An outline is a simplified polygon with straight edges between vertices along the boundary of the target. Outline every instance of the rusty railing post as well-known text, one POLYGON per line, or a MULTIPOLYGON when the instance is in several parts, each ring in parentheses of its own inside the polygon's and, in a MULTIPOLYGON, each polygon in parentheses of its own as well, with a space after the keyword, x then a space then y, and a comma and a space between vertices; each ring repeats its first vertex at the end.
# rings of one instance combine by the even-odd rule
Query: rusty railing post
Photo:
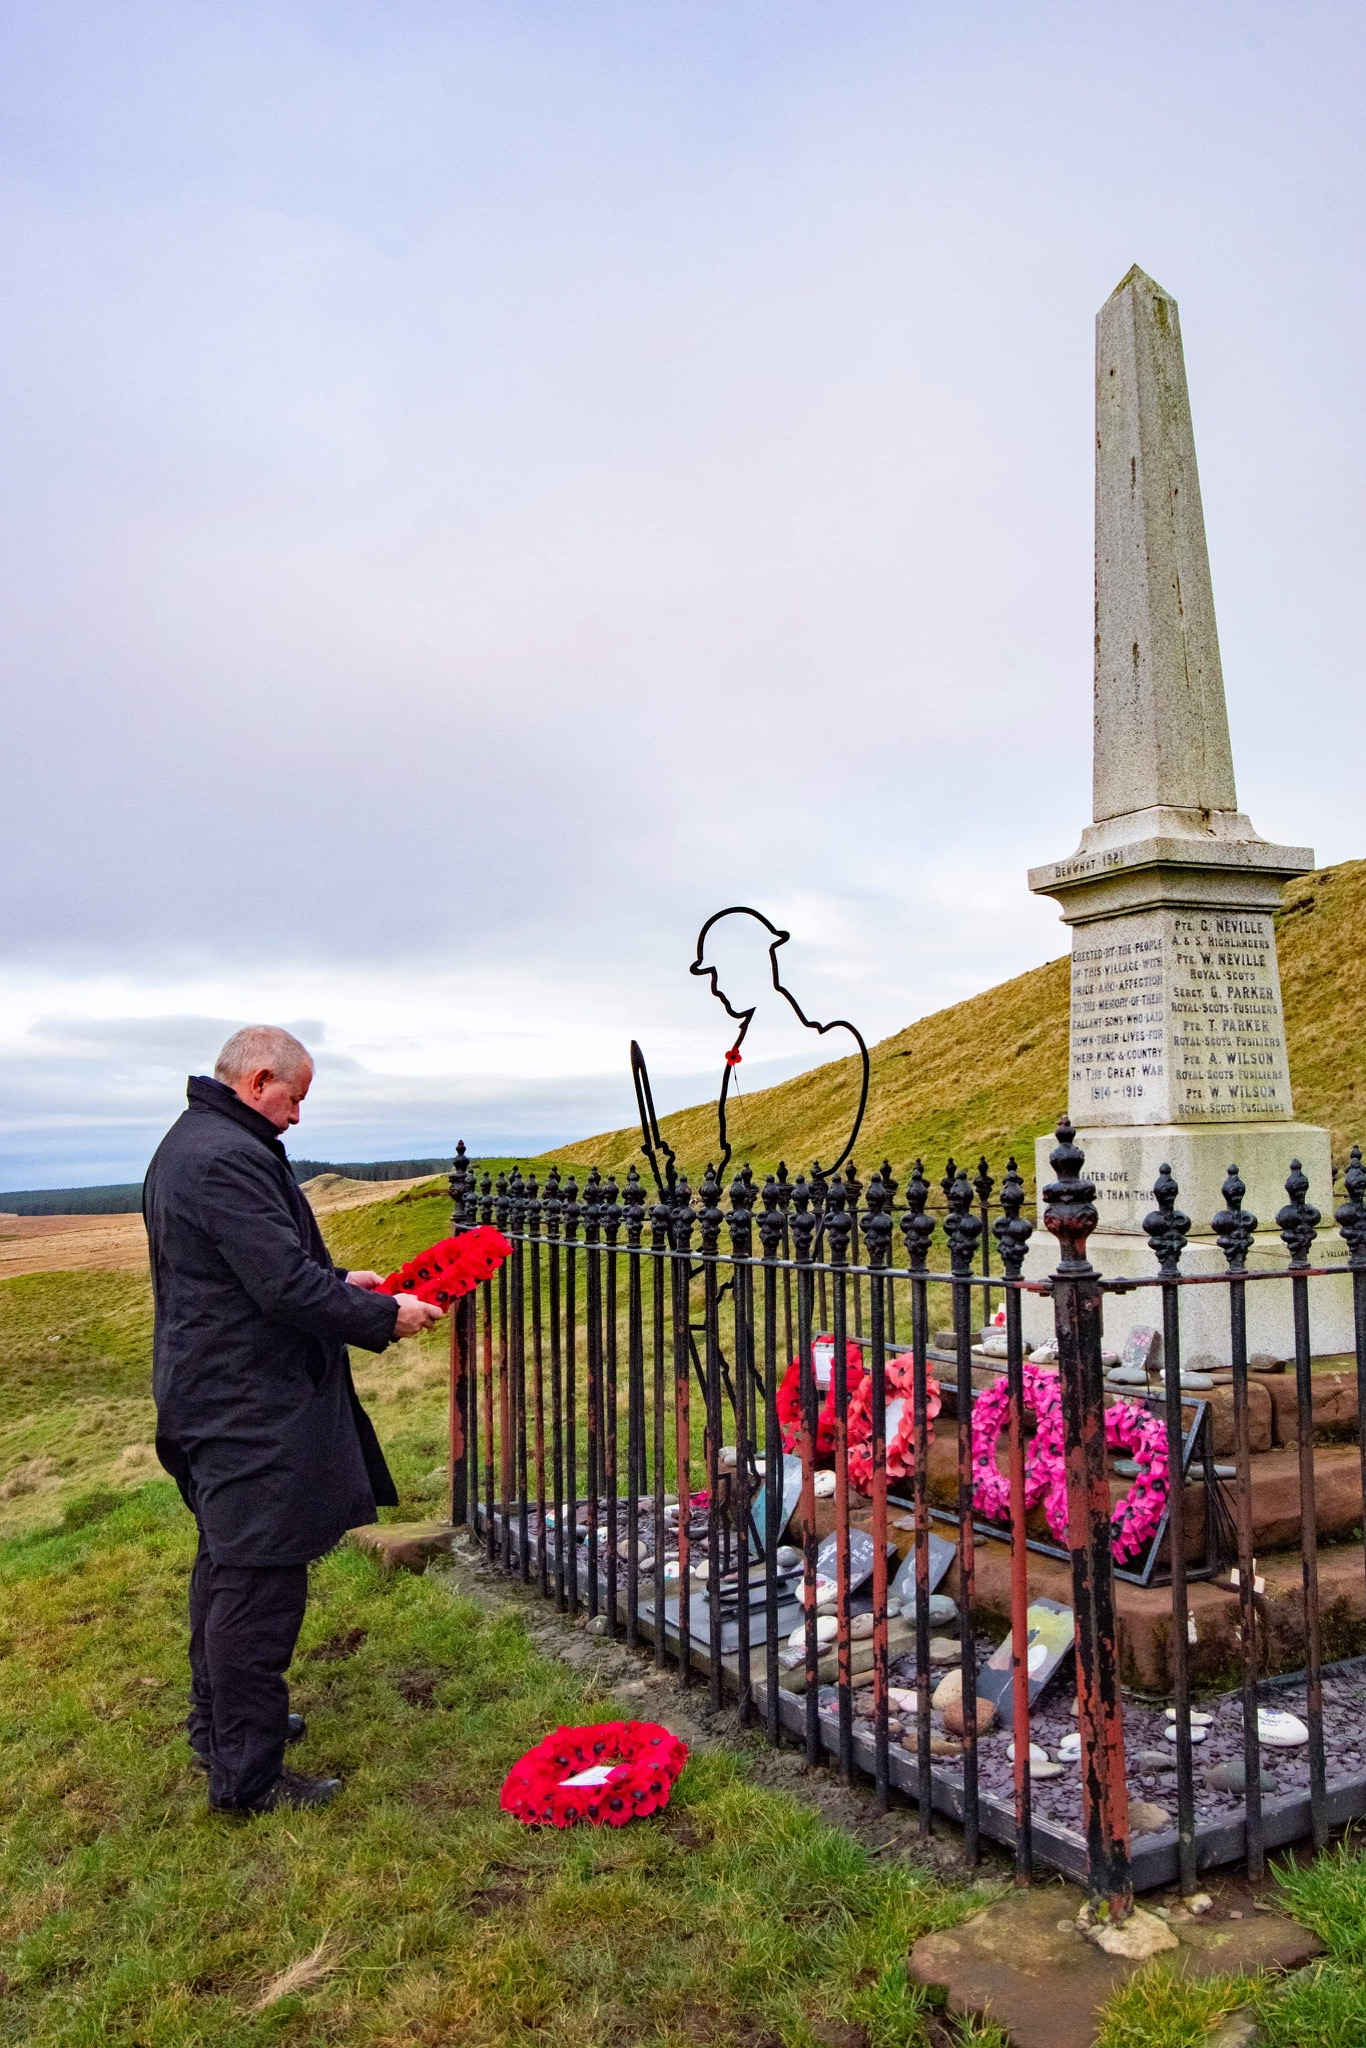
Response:
POLYGON ((1076 1666, 1082 1774, 1083 1828, 1087 1846, 1088 1886, 1094 1907, 1120 1921, 1134 1908, 1112 1564, 1101 1351, 1102 1303, 1100 1277, 1086 1257, 1086 1243, 1097 1222, 1093 1184, 1080 1178, 1084 1159, 1066 1114, 1057 1125, 1058 1144, 1049 1157, 1056 1178, 1043 1191, 1045 1227, 1058 1239, 1061 1256, 1053 1277, 1053 1301, 1060 1373, 1076 1638, 1076 1666))
MULTIPOLYGON (((469 1522, 469 1468, 477 1411, 474 1387, 474 1320, 475 1296, 471 1291, 456 1303, 450 1315, 450 1352, 448 1394, 448 1468, 450 1520, 455 1527, 469 1522)), ((464 1143, 459 1141, 448 1182, 452 1205, 452 1231, 459 1234, 471 1226, 473 1218, 473 1172, 464 1143)))

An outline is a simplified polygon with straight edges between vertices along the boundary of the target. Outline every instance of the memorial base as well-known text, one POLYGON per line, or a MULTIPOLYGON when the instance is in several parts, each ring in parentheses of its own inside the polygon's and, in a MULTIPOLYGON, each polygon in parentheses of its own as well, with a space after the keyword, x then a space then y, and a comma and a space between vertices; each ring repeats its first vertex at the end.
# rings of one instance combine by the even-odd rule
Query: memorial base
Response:
MULTIPOLYGON (((1090 1262, 1106 1279, 1154 1279, 1157 1264, 1142 1224, 1155 1205, 1152 1190, 1161 1166, 1169 1165, 1179 1189, 1177 1204, 1194 1226, 1179 1268, 1186 1277, 1227 1272, 1227 1264, 1209 1228, 1211 1217, 1225 1206, 1221 1184, 1235 1162, 1248 1190, 1242 1207, 1260 1221, 1247 1269, 1284 1271, 1288 1256, 1276 1228, 1275 1215, 1287 1200, 1284 1184, 1292 1159, 1299 1159, 1309 1181, 1308 1200, 1322 1211, 1325 1222, 1310 1254, 1315 1265, 1344 1269, 1310 1283, 1311 1344, 1315 1357, 1336 1357, 1354 1350, 1352 1283, 1346 1269, 1347 1249, 1332 1220, 1333 1192, 1328 1132, 1318 1127, 1285 1120, 1234 1126, 1141 1125, 1077 1130, 1086 1178, 1094 1183, 1099 1224, 1087 1243, 1090 1262)), ((1229 1305, 1223 1289, 1191 1287, 1181 1291, 1182 1357, 1229 1362, 1229 1305)), ((1286 1287, 1252 1285, 1246 1291, 1248 1353, 1293 1356, 1292 1301, 1286 1287)), ((1159 1298, 1148 1291, 1105 1296, 1104 1343, 1120 1353, 1131 1326, 1161 1324, 1159 1298)), ((1024 1297, 1025 1340, 1040 1344, 1053 1336, 1052 1307, 1042 1296, 1024 1297)), ((1036 1230, 1024 1272, 1027 1279, 1042 1279, 1056 1262, 1057 1246, 1045 1233, 1036 1230)), ((1049 1157, 1055 1138, 1037 1140, 1035 1166, 1040 1189, 1052 1178, 1049 1157)))

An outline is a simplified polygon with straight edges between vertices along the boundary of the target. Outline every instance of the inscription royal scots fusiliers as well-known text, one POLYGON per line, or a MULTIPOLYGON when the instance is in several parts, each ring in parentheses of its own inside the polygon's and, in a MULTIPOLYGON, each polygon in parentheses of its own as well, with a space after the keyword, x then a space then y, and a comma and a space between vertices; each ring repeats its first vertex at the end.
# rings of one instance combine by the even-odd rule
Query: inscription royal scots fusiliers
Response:
POLYGON ((1074 1113, 1089 1124, 1263 1120, 1291 1117, 1292 1107, 1272 919, 1265 915, 1160 909, 1097 922, 1079 929, 1072 957, 1071 1098, 1074 1113))

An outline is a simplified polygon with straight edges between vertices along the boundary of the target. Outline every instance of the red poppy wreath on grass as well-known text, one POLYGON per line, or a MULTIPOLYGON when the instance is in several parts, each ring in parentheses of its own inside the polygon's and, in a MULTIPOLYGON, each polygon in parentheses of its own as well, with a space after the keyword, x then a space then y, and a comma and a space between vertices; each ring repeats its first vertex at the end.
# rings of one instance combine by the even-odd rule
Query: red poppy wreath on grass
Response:
POLYGON ((456 1237, 445 1238, 414 1257, 384 1279, 379 1290, 390 1294, 409 1293, 445 1309, 499 1269, 512 1250, 509 1240, 493 1226, 481 1225, 456 1237))
POLYGON ((689 1754, 687 1746, 660 1724, 646 1722, 610 1722, 577 1727, 560 1727, 526 1753, 506 1776, 500 1796, 500 1807, 527 1825, 565 1828, 584 1820, 592 1825, 621 1826, 665 1807, 689 1754))

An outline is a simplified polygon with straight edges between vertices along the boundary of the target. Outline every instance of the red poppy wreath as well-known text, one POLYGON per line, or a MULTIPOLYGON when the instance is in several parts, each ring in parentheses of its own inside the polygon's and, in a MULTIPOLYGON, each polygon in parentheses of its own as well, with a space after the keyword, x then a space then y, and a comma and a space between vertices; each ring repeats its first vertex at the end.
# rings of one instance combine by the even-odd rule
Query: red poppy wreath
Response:
POLYGON ((687 1746, 661 1725, 647 1722, 610 1722, 577 1727, 560 1727, 526 1753, 511 1769, 501 1790, 500 1806, 527 1825, 564 1828, 584 1820, 593 1825, 620 1826, 665 1807, 689 1754, 687 1746))
MULTIPOLYGON (((914 1363, 909 1354, 888 1359, 885 1374, 885 1414, 886 1471, 889 1479, 904 1479, 913 1473, 915 1458, 914 1363)), ((872 1439, 872 1374, 863 1377, 849 1403, 849 1478, 859 1492, 870 1496, 873 1482, 872 1439)), ((933 1372, 926 1371, 926 1416, 930 1437, 942 1404, 941 1388, 933 1372)))
POLYGON ((379 1290, 390 1294, 411 1293, 444 1309, 497 1271, 513 1248, 504 1235, 491 1225, 481 1225, 458 1236, 444 1239, 411 1259, 384 1279, 379 1290))
MULTIPOLYGON (((776 1407, 785 1449, 790 1453, 798 1449, 801 1424, 800 1362, 793 1361, 781 1381, 777 1396, 776 1407)), ((836 1395, 834 1374, 831 1370, 828 1386, 823 1390, 817 1387, 819 1402, 815 1451, 815 1457, 827 1459, 833 1456, 835 1445, 836 1395)), ((850 1340, 846 1346, 846 1383, 851 1402, 866 1374, 860 1347, 850 1340)))

